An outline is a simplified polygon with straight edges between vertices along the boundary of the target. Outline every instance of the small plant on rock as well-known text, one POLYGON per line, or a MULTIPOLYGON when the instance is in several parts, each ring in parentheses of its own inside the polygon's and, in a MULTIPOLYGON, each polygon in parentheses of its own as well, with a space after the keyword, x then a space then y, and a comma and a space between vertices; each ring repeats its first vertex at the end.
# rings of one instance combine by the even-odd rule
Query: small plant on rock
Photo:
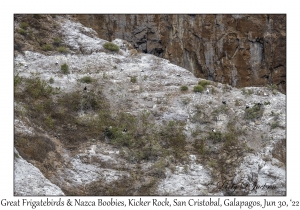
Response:
POLYGON ((27 30, 27 29, 29 26, 27 22, 21 22, 20 24, 20 28, 23 28, 21 29, 27 30))
POLYGON ((52 77, 49 79, 49 83, 52 84, 54 83, 54 79, 52 77))
POLYGON ((53 50, 53 46, 49 44, 46 44, 42 46, 42 50, 45 51, 52 51, 53 50))
POLYGON ((194 92, 203 92, 204 88, 203 86, 199 85, 195 86, 194 87, 194 92))
POLYGON ((20 28, 18 31, 18 33, 22 35, 26 35, 26 31, 24 29, 20 28))
POLYGON ((20 75, 18 74, 14 76, 14 87, 19 86, 17 85, 21 84, 22 80, 22 77, 18 76, 20 75))
POLYGON ((103 46, 104 48, 111 51, 115 51, 118 52, 119 51, 119 47, 115 44, 110 42, 106 42, 103 46))
POLYGON ((61 46, 57 48, 57 51, 61 53, 66 53, 69 51, 65 48, 67 47, 61 46))
POLYGON ((59 37, 55 37, 53 40, 53 45, 59 47, 62 41, 61 40, 59 37))
POLYGON ((198 153, 204 156, 207 152, 207 148, 205 146, 205 140, 196 140, 194 144, 193 145, 193 146, 197 152, 198 153))
POLYGON ((257 104, 255 105, 251 108, 246 109, 245 112, 245 119, 250 120, 254 120, 260 118, 263 114, 263 108, 259 106, 257 104))
POLYGON ((69 70, 69 66, 65 63, 61 65, 61 69, 64 75, 65 74, 69 74, 70 73, 69 70))
POLYGON ((90 83, 94 80, 89 76, 85 76, 83 77, 79 80, 83 83, 90 83))
POLYGON ((186 86, 181 86, 180 90, 183 91, 187 91, 188 89, 188 87, 186 86))
POLYGON ((222 138, 222 133, 220 131, 216 131, 216 132, 211 131, 210 133, 209 131, 209 137, 208 138, 214 141, 213 142, 213 143, 220 142, 221 142, 223 137, 222 138))
POLYGON ((136 83, 137 81, 137 80, 136 76, 132 76, 134 77, 131 77, 130 81, 133 83, 136 83))
POLYGON ((272 123, 271 126, 271 130, 276 128, 281 126, 279 124, 279 123, 280 122, 276 121, 272 123))
POLYGON ((198 85, 200 85, 205 88, 207 85, 210 85, 210 82, 206 80, 202 80, 198 82, 198 85))
POLYGON ((241 104, 237 98, 235 101, 235 106, 240 106, 241 104))

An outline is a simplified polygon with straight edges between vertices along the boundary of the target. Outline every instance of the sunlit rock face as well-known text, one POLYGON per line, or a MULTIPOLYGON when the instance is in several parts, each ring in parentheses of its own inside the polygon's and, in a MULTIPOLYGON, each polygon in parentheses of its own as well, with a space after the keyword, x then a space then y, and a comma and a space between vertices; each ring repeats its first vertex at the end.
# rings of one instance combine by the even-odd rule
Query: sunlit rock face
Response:
POLYGON ((108 40, 113 40, 117 37, 128 41, 138 50, 168 59, 173 63, 189 70, 197 77, 203 78, 231 85, 236 87, 259 86, 263 86, 267 84, 274 84, 278 85, 280 90, 285 93, 286 85, 286 15, 275 15, 277 14, 265 15, 261 14, 257 15, 233 15, 225 14, 212 15, 192 14, 169 15, 157 14, 153 15, 143 14, 123 15, 76 15, 75 17, 83 24, 94 29, 98 33, 100 38, 108 40))

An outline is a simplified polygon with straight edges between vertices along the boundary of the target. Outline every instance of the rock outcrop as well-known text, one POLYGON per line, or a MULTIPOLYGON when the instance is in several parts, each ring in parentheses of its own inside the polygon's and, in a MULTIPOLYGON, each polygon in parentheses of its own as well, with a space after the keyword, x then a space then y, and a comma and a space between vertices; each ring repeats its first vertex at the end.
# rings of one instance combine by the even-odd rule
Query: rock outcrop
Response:
POLYGON ((34 166, 30 163, 29 163, 21 157, 17 151, 15 149, 15 158, 14 162, 15 166, 14 175, 14 189, 15 195, 22 196, 30 196, 53 195, 60 196, 64 195, 64 194, 59 187, 52 183, 46 178, 44 176, 39 169, 34 166))
POLYGON ((169 60, 173 63, 189 70, 197 77, 203 78, 219 82, 228 84, 235 87, 262 86, 269 84, 276 84, 283 93, 285 93, 286 85, 286 15, 282 14, 258 15, 232 15, 226 14, 208 15, 194 14, 168 15, 158 14, 152 15, 144 14, 124 15, 126 14, 114 15, 86 15, 74 15, 83 25, 93 28, 98 33, 100 38, 108 40, 112 40, 119 38, 126 40, 132 44, 135 48, 143 52, 152 54, 169 60))

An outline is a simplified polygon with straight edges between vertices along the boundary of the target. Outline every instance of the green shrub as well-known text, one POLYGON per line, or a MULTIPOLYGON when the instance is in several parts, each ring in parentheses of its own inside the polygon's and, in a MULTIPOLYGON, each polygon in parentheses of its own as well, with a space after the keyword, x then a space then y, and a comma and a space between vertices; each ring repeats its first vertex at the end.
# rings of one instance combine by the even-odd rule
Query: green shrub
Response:
POLYGON ((33 34, 33 31, 31 30, 29 30, 29 34, 32 38, 33 34))
POLYGON ((254 90, 248 89, 247 96, 249 96, 254 93, 254 90))
POLYGON ((64 75, 65 74, 69 74, 70 73, 69 70, 69 66, 65 63, 61 65, 61 69, 64 75))
POLYGON ((187 105, 190 103, 191 99, 187 97, 188 98, 183 97, 185 98, 181 98, 181 100, 182 104, 186 106, 187 105))
POLYGON ((127 133, 123 133, 122 130, 115 127, 114 126, 111 130, 112 134, 111 139, 112 137, 111 143, 114 145, 121 147, 131 147, 133 143, 133 139, 131 135, 127 133))
POLYGON ((26 31, 24 29, 20 28, 18 31, 18 33, 22 35, 26 35, 26 31))
POLYGON ((14 76, 14 87, 19 86, 17 85, 21 84, 22 80, 22 77, 18 76, 20 75, 18 74, 14 76))
POLYGON ((172 154, 177 158, 178 158, 182 157, 185 153, 186 140, 185 139, 186 137, 183 131, 184 129, 183 125, 182 125, 178 122, 174 121, 170 121, 168 124, 161 128, 160 132, 159 133, 163 148, 165 148, 166 152, 170 152, 172 154))
POLYGON ((280 122, 276 121, 272 123, 271 126, 271 130, 276 128, 281 126, 279 124, 279 123, 280 122))
POLYGON ((271 92, 272 90, 272 94, 276 95, 278 92, 278 86, 275 84, 270 84, 272 85, 267 85, 267 87, 271 92))
POLYGON ((15 160, 16 158, 20 158, 20 156, 16 153, 14 153, 15 160))
POLYGON ((63 46, 61 46, 57 48, 57 51, 61 53, 66 53, 69 51, 63 46))
POLYGON ((83 77, 79 80, 83 83, 90 83, 94 80, 89 76, 85 76, 83 77))
POLYGON ((221 132, 219 131, 215 131, 217 132, 210 131, 209 133, 209 137, 208 138, 212 140, 213 140, 214 143, 219 142, 221 142, 223 138, 223 136, 221 132))
POLYGON ((129 80, 133 83, 136 83, 137 81, 137 80, 136 76, 131 77, 131 80, 129 80))
POLYGON ((187 91, 188 89, 188 87, 186 86, 181 86, 180 90, 181 88, 181 91, 187 91))
POLYGON ((42 50, 45 51, 52 51, 53 50, 53 46, 49 44, 46 44, 42 46, 42 50))
POLYGON ((195 110, 195 114, 191 116, 191 120, 193 123, 197 123, 204 124, 210 123, 210 119, 211 120, 209 115, 205 112, 205 107, 202 105, 201 105, 198 104, 193 107, 197 110, 195 110))
POLYGON ((243 88, 241 89, 242 95, 246 95, 246 91, 245 88, 243 88))
POLYGON ((46 97, 47 99, 53 92, 53 88, 47 84, 44 80, 40 80, 40 78, 36 77, 38 78, 35 78, 27 79, 27 86, 25 92, 29 93, 30 96, 37 99, 38 98, 46 97))
POLYGON ((49 83, 52 84, 54 83, 54 79, 52 77, 49 79, 49 83))
POLYGON ((250 120, 254 120, 260 118, 263 114, 263 108, 262 108, 256 104, 251 108, 249 108, 245 110, 245 119, 250 120))
POLYGON ((268 105, 272 104, 268 101, 263 103, 265 104, 263 105, 268 105))
POLYGON ((196 140, 194 144, 193 145, 194 149, 195 147, 196 152, 202 155, 205 155, 207 152, 207 148, 205 146, 205 140, 196 140))
POLYGON ((53 45, 58 47, 59 45, 60 47, 61 42, 62 42, 60 38, 59 37, 55 37, 53 40, 53 45))
POLYGON ((110 42, 106 42, 103 46, 104 48, 111 51, 115 51, 118 52, 119 51, 119 47, 115 44, 110 42))
POLYGON ((102 75, 103 79, 108 79, 108 77, 106 73, 107 72, 103 72, 103 77, 102 75))
POLYGON ((273 91, 274 90, 278 90, 278 88, 276 84, 270 84, 272 85, 268 84, 267 87, 269 90, 273 91))
POLYGON ((203 92, 204 88, 203 86, 199 85, 195 86, 194 87, 194 92, 203 92))
POLYGON ((47 116, 44 123, 50 128, 52 129, 54 125, 53 119, 49 116, 47 116))
POLYGON ((206 80, 202 80, 198 82, 198 85, 200 85, 205 88, 207 85, 210 85, 210 82, 206 80))
POLYGON ((217 168, 218 165, 217 162, 213 159, 208 162, 209 167, 213 168, 217 168))
POLYGON ((240 91, 242 91, 242 95, 246 95, 246 97, 247 97, 254 93, 254 90, 248 89, 247 92, 245 88, 244 88, 240 91))
POLYGON ((23 28, 21 29, 27 30, 27 29, 29 26, 27 22, 21 22, 20 24, 20 28, 23 28))

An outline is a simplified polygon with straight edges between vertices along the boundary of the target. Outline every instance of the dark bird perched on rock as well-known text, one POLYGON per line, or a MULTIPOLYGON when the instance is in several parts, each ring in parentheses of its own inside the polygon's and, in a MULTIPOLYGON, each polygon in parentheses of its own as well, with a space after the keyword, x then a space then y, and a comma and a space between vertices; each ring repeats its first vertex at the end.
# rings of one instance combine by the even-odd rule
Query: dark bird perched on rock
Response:
POLYGON ((226 104, 226 101, 222 101, 223 104, 226 104))
POLYGON ((25 64, 25 68, 28 68, 28 66, 29 65, 25 64))
POLYGON ((58 61, 56 61, 55 64, 58 65, 58 61))
POLYGON ((84 86, 84 90, 87 90, 86 86, 85 88, 84 86))
POLYGON ((248 107, 250 106, 246 105, 246 109, 250 108, 248 107))
POLYGON ((123 132, 127 132, 127 131, 126 127, 123 131, 123 132))

